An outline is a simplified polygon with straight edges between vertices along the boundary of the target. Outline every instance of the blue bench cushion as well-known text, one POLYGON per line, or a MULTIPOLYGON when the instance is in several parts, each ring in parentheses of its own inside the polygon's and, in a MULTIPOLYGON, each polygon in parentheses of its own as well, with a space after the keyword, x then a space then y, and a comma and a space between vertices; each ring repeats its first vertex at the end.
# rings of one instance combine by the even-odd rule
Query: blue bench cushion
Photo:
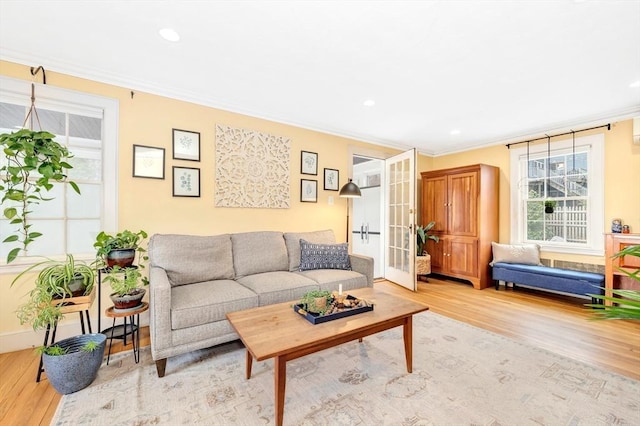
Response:
POLYGON ((604 286, 604 275, 595 273, 569 270, 544 266, 502 263, 500 262, 493 265, 492 274, 492 278, 496 280, 508 282, 561 292, 584 296, 588 294, 602 294, 603 290, 600 288, 604 286))

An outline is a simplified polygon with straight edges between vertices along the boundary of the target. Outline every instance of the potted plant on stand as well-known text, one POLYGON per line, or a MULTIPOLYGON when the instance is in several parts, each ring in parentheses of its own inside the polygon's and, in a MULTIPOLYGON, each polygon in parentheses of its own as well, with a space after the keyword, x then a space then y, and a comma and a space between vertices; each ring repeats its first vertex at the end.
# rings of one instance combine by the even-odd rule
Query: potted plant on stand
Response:
POLYGON ((141 245, 148 235, 144 230, 134 232, 125 230, 113 235, 108 234, 103 231, 98 234, 94 246, 97 250, 96 254, 99 267, 106 267, 110 268, 117 266, 124 268, 129 267, 133 264, 135 257, 137 251, 141 257, 141 261, 146 259, 146 251, 141 245))
POLYGON ((145 266, 139 264, 138 267, 125 267, 115 266, 106 272, 103 281, 110 285, 113 292, 110 296, 115 310, 121 312, 135 309, 141 305, 146 291, 142 286, 148 285, 148 281, 147 277, 143 276, 140 270, 145 266))
POLYGON ((430 255, 426 252, 425 248, 427 240, 430 239, 436 242, 439 242, 439 236, 428 233, 435 225, 436 221, 432 221, 425 226, 417 226, 416 231, 416 241, 417 245, 416 252, 416 275, 427 275, 431 273, 431 260, 430 255))
POLYGON ((38 374, 38 382, 43 364, 47 378, 56 391, 62 394, 72 393, 88 386, 95 378, 103 358, 106 341, 106 336, 99 334, 85 334, 73 337, 48 345, 48 334, 51 327, 55 330, 58 322, 66 311, 82 312, 80 307, 88 309, 93 299, 95 276, 93 268, 82 262, 75 261, 74 257, 68 254, 63 262, 49 259, 31 266, 17 276, 12 283, 12 285, 27 273, 35 268, 44 266, 35 280, 35 287, 29 294, 28 302, 18 308, 17 315, 21 324, 31 323, 35 330, 46 329, 45 345, 39 349, 41 356, 41 363, 38 374))

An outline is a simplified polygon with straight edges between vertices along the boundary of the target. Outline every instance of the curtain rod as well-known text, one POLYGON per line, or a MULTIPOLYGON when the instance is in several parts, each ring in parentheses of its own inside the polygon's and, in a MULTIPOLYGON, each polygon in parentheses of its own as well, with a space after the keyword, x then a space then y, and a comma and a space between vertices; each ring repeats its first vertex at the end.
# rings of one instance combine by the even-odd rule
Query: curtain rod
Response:
POLYGON ((608 131, 611 130, 611 125, 609 122, 608 124, 589 128, 584 129, 575 131, 571 131, 559 134, 549 136, 548 134, 543 137, 523 141, 519 142, 506 144, 506 146, 509 150, 512 145, 516 145, 524 143, 528 143, 536 141, 548 139, 560 136, 571 135, 576 133, 588 131, 592 130, 606 127, 608 131))

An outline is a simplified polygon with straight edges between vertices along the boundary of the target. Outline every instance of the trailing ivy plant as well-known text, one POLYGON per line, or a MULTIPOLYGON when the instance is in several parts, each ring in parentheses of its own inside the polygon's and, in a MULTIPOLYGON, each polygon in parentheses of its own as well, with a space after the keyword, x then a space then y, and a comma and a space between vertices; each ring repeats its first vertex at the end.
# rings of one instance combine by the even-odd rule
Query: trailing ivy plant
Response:
POLYGON ((52 198, 46 198, 44 193, 53 188, 53 182, 67 182, 80 195, 80 190, 75 182, 68 180, 65 172, 73 167, 65 161, 72 157, 67 148, 54 141, 55 135, 45 131, 34 131, 27 129, 22 129, 16 132, 0 134, 0 143, 6 162, 0 168, 0 191, 2 195, 0 204, 4 204, 3 215, 13 225, 17 225, 18 230, 4 239, 4 243, 20 242, 20 246, 9 251, 6 261, 10 263, 16 258, 21 251, 27 252, 28 245, 43 234, 32 230, 28 219, 33 205, 52 198))

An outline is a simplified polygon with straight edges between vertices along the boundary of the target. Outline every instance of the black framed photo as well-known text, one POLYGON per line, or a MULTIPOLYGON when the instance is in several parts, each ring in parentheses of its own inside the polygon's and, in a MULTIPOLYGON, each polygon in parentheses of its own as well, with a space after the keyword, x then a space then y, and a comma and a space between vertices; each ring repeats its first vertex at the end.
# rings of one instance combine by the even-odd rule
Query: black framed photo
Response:
POLYGON ((193 161, 200 161, 200 133, 184 130, 176 129, 172 129, 173 149, 173 159, 179 159, 193 161))
POLYGON ((301 174, 314 175, 318 175, 318 154, 313 152, 301 151, 301 174))
POLYGON ((324 190, 337 191, 339 190, 339 170, 336 169, 324 168, 324 190))
POLYGON ((160 179, 165 179, 165 149, 163 148, 138 145, 133 144, 133 177, 160 179))
POLYGON ((308 202, 317 203, 317 180, 313 180, 301 179, 301 189, 300 202, 308 202))
POLYGON ((173 197, 200 197, 200 168, 195 168, 181 167, 173 166, 173 197))

